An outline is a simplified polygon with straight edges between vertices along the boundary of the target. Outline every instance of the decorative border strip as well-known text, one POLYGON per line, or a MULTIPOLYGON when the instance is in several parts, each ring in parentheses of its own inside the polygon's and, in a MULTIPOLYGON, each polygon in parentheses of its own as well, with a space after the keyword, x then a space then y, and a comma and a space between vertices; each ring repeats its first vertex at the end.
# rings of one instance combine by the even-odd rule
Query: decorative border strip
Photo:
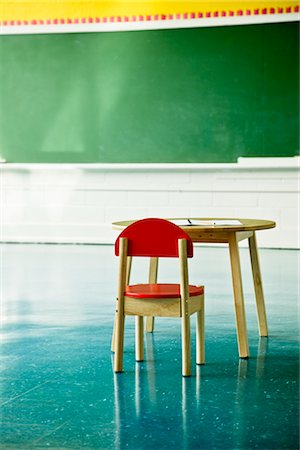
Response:
POLYGON ((186 20, 236 17, 249 16, 260 16, 280 14, 290 14, 299 13, 300 9, 299 5, 294 6, 259 8, 252 9, 224 10, 217 10, 205 12, 198 12, 171 14, 140 15, 124 16, 85 17, 77 18, 60 18, 40 20, 8 20, 0 21, 0 26, 7 27, 14 26, 59 25, 99 24, 137 23, 146 22, 171 21, 186 20))

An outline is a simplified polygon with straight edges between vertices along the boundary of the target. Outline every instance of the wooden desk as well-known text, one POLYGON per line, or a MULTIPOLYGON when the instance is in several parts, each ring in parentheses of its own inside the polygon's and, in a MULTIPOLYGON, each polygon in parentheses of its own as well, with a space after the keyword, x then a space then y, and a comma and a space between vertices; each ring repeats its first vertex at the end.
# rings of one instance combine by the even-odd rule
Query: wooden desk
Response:
MULTIPOLYGON (((197 225, 182 227, 186 233, 190 236, 193 242, 204 243, 227 243, 229 247, 234 297, 238 344, 239 354, 241 358, 249 358, 249 351, 242 281, 239 251, 238 243, 246 238, 248 241, 256 301, 259 332, 260 336, 268 336, 268 331, 263 290, 256 238, 256 231, 274 228, 277 223, 267 220, 245 219, 238 219, 242 224, 226 226, 197 225)), ((150 258, 149 283, 155 283, 157 279, 158 258, 150 258)), ((114 229, 119 230, 123 229, 134 221, 118 221, 112 224, 114 229)), ((153 318, 147 318, 146 330, 149 332, 153 331, 153 318)), ((214 218, 190 218, 193 220, 214 220, 214 218)), ((166 220, 182 220, 179 218, 174 218, 166 220)), ((217 220, 227 220, 222 218, 217 220)), ((129 267, 128 273, 131 271, 129 267)))

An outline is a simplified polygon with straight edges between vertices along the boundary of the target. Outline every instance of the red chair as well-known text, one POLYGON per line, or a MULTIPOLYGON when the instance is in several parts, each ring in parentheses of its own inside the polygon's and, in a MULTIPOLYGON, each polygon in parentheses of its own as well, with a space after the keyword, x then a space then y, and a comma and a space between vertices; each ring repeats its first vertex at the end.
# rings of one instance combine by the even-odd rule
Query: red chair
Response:
POLYGON ((123 372, 124 324, 126 315, 136 315, 136 361, 144 361, 143 316, 168 317, 181 317, 182 321, 182 376, 190 376, 191 371, 190 338, 190 315, 197 313, 197 341, 196 364, 204 364, 204 286, 193 286, 188 284, 188 265, 187 258, 193 257, 193 245, 191 239, 182 229, 170 222, 162 219, 146 219, 135 222, 122 231, 115 243, 115 253, 119 258, 119 266, 118 289, 116 313, 116 325, 114 345, 115 351, 114 372, 123 372), (175 257, 179 258, 180 268, 180 284, 144 284, 126 285, 126 273, 128 257, 175 257))

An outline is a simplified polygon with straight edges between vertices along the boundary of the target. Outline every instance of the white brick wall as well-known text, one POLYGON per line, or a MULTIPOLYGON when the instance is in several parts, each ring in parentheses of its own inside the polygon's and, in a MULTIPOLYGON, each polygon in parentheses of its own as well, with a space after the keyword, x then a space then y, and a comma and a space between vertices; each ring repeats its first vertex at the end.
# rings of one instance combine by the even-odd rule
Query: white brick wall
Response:
POLYGON ((268 247, 299 248, 299 158, 290 158, 240 159, 237 164, 179 164, 117 165, 83 164, 79 165, 21 164, 1 164, 1 240, 7 242, 43 242, 112 243, 117 235, 111 228, 111 222, 124 219, 150 217, 224 217, 257 218, 276 220, 277 228, 258 233, 259 246, 268 247))

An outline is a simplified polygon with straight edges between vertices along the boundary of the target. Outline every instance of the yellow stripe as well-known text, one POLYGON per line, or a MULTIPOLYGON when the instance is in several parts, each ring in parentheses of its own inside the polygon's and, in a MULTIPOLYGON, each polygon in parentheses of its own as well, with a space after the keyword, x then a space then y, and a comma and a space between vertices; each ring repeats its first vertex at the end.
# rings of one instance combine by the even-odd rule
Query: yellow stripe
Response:
POLYGON ((118 17, 147 16, 190 13, 222 12, 236 11, 240 10, 244 11, 248 10, 253 11, 256 9, 275 8, 276 13, 279 8, 294 7, 300 5, 300 0, 248 1, 235 1, 231 2, 225 1, 204 1, 192 2, 154 1, 144 2, 136 1, 128 2, 123 0, 115 1, 99 1, 67 0, 63 1, 55 0, 50 1, 46 0, 35 1, 29 0, 5 0, 0 2, 0 21, 21 21, 65 19, 88 18, 118 17))

